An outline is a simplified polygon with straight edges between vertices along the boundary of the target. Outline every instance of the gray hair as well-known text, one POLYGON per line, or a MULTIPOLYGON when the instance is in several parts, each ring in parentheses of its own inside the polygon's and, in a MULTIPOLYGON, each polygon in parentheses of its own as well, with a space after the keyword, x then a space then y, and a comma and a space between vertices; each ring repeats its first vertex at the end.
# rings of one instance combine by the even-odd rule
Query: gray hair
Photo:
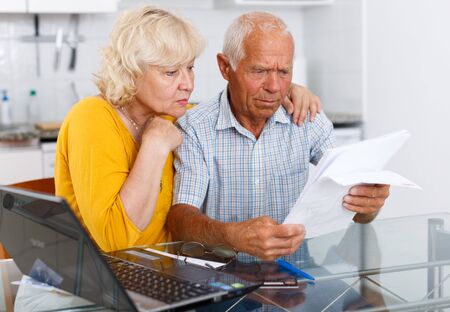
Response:
POLYGON ((245 57, 244 42, 251 33, 257 30, 262 32, 279 31, 284 34, 292 36, 286 25, 282 19, 266 12, 249 12, 251 13, 244 14, 235 19, 226 31, 224 39, 223 52, 228 58, 232 69, 235 70, 239 62, 245 57))

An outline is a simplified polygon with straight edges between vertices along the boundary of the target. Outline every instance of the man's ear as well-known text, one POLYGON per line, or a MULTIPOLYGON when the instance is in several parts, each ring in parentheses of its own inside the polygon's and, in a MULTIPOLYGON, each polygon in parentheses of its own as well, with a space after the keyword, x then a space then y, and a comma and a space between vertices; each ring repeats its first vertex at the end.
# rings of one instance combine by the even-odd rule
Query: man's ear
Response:
POLYGON ((229 81, 229 72, 231 69, 231 68, 228 57, 222 53, 218 53, 217 56, 217 61, 220 71, 222 75, 225 80, 229 81))

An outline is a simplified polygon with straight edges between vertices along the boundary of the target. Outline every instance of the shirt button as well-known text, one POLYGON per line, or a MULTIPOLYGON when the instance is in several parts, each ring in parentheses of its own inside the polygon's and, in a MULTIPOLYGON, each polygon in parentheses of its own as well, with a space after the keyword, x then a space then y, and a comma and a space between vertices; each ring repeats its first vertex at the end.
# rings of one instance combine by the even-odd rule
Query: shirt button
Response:
POLYGON ((259 180, 257 177, 254 182, 255 185, 258 185, 259 184, 259 180))

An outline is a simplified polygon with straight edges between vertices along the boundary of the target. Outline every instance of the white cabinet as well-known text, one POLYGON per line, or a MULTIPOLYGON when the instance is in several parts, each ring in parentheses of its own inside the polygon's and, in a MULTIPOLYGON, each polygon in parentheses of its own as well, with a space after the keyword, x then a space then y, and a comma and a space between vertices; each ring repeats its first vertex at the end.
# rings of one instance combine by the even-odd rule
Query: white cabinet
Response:
POLYGON ((42 153, 42 157, 43 177, 46 178, 53 177, 54 175, 54 171, 56 152, 56 142, 52 142, 48 143, 42 143, 41 145, 42 153))
POLYGON ((30 180, 43 178, 42 155, 42 151, 38 146, 33 148, 24 148, 6 149, 0 150, 0 184, 10 184, 30 180))
MULTIPOLYGON (((118 0, 75 0, 28 0, 28 7, 27 11, 30 13, 101 13, 116 12, 118 8, 118 0)), ((6 0, 0 0, 1 1, 8 1, 6 0)), ((8 0, 14 3, 14 1, 8 0)))
POLYGON ((218 7, 234 5, 245 6, 265 6, 263 7, 272 6, 307 6, 328 5, 333 4, 335 0, 215 0, 218 7))
POLYGON ((330 4, 334 2, 334 0, 234 0, 236 4, 241 5, 272 5, 276 6, 285 5, 319 5, 330 4))
POLYGON ((26 148, 22 148, 0 149, 0 184, 9 184, 31 180, 52 177, 54 176, 54 170, 56 150, 56 142, 52 142, 48 143, 42 143, 40 147, 26 148))
POLYGON ((0 13, 105 13, 116 12, 118 9, 118 0, 75 0, 0 0, 0 13))
POLYGON ((27 8, 26 1, 27 0, 0 0, 0 13, 25 13, 27 8))
POLYGON ((335 128, 334 130, 336 141, 336 146, 341 146, 349 144, 358 142, 362 140, 362 129, 359 127, 347 127, 345 128, 335 128))

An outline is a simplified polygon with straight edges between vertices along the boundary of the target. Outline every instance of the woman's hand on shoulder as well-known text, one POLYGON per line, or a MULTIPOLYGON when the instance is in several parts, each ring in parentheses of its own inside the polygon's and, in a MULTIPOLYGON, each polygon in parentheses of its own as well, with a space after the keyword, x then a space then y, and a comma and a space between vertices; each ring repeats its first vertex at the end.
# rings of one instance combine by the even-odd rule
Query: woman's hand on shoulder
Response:
POLYGON ((161 151, 167 153, 174 150, 178 146, 182 143, 182 137, 181 133, 177 127, 170 121, 157 116, 150 119, 145 124, 142 136, 142 142, 151 142, 152 145, 157 147, 161 151))
POLYGON ((319 97, 314 94, 308 89, 302 86, 292 83, 291 86, 290 91, 286 97, 282 104, 289 114, 291 114, 293 119, 294 123, 298 125, 302 125, 306 118, 308 110, 310 113, 310 121, 314 121, 316 114, 321 112, 321 107, 322 105, 319 97))

